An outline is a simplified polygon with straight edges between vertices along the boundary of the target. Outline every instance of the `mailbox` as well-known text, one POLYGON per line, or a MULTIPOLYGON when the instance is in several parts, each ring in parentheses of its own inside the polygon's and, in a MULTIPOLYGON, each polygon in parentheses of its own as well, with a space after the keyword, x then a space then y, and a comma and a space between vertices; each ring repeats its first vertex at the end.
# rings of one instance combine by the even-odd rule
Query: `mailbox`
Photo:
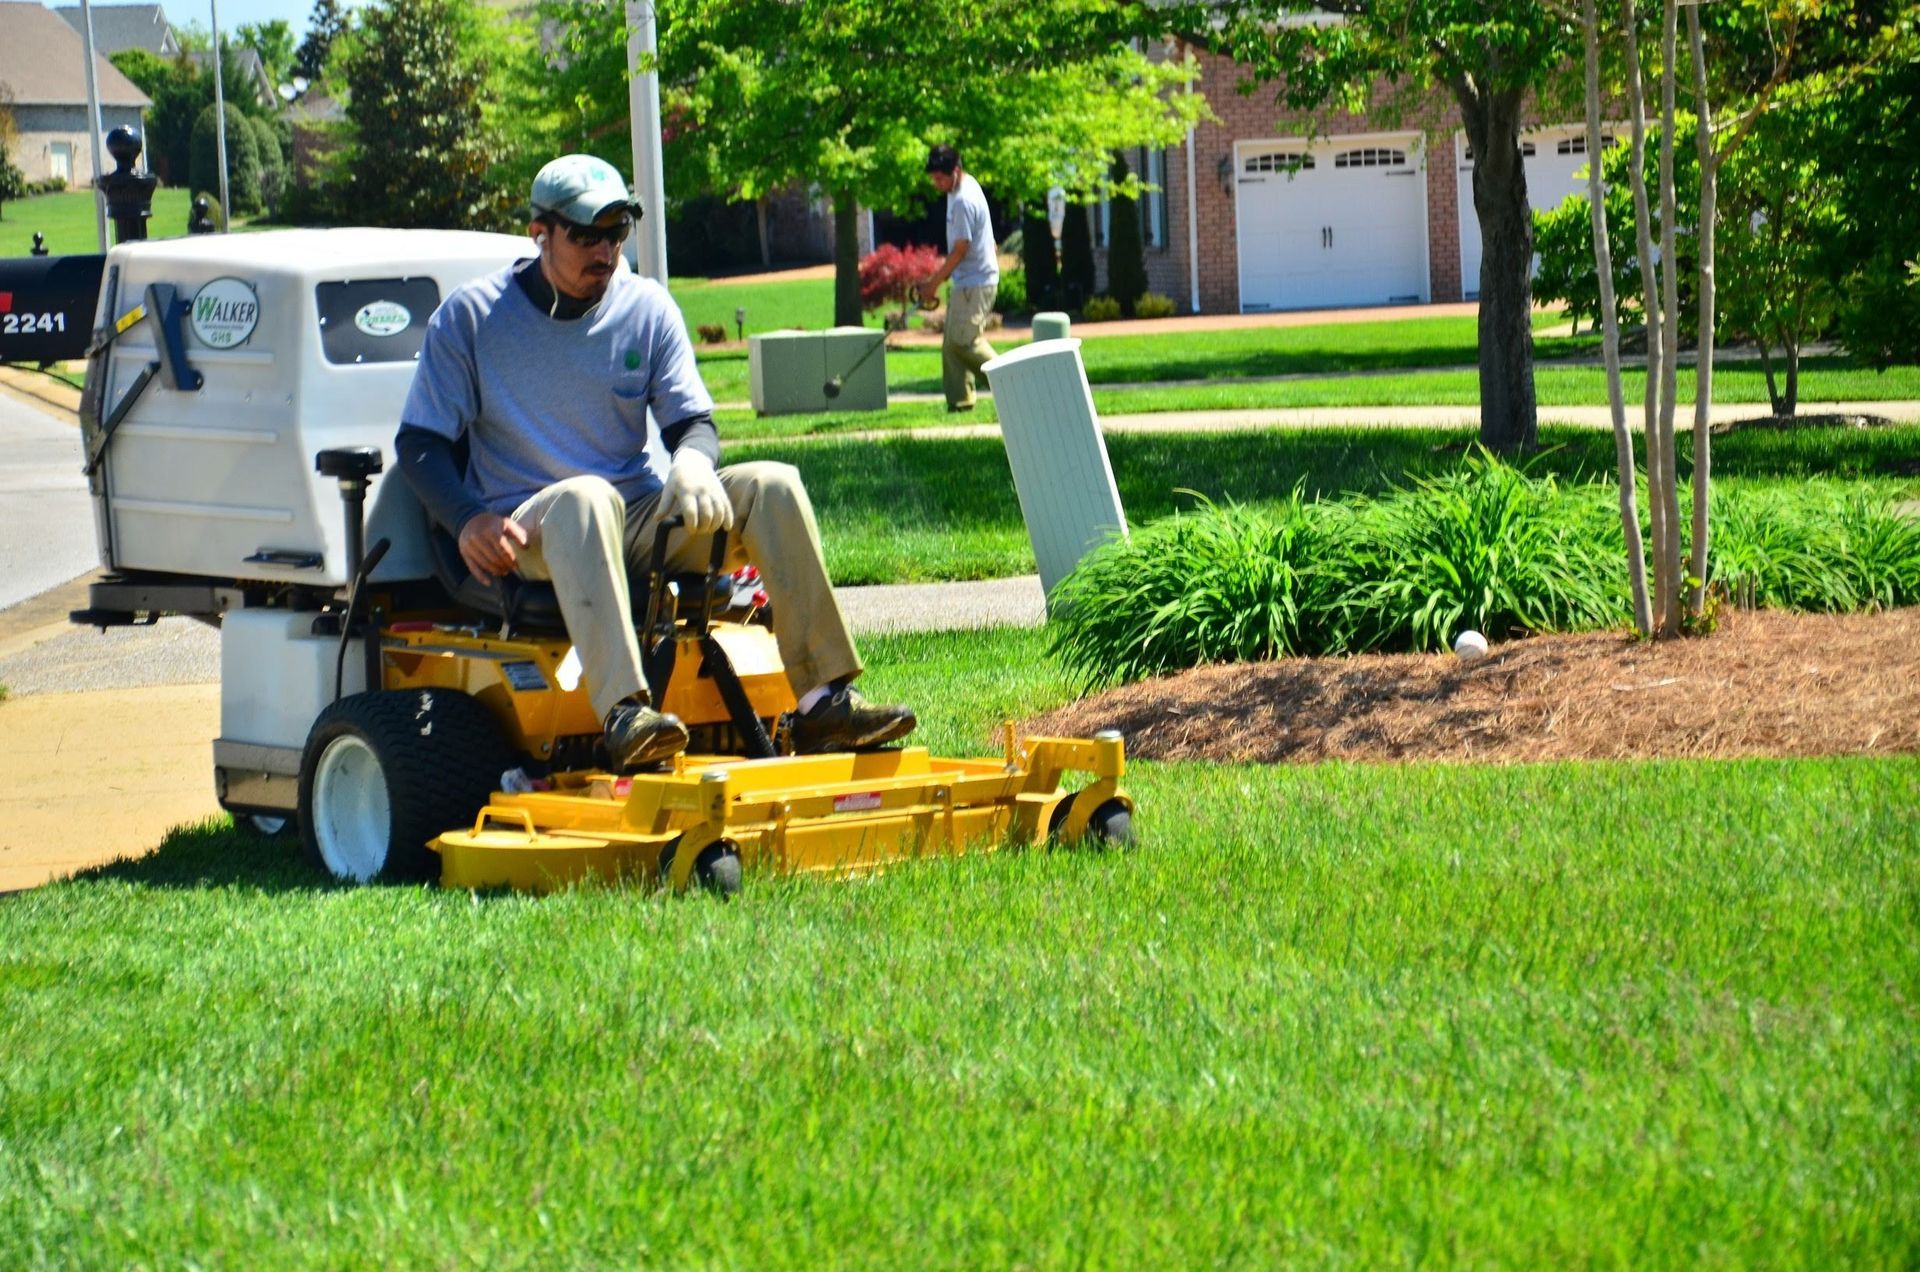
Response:
POLYGON ((90 342, 105 259, 101 254, 0 259, 0 363, 42 363, 83 358, 90 342))

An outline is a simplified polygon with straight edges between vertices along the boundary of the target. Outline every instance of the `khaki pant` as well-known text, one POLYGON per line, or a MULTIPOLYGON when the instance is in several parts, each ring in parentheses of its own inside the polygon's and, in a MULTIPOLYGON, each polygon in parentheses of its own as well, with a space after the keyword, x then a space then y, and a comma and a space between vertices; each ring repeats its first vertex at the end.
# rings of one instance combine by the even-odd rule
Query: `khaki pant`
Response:
POLYGON ((974 376, 996 355, 983 333, 997 293, 997 283, 984 286, 951 288, 943 339, 943 386, 948 408, 971 408, 975 402, 974 376))
MULTIPOLYGON (((512 515, 530 534, 517 571, 524 578, 552 581, 568 631, 580 656, 593 707, 600 718, 623 699, 646 690, 631 610, 628 571, 644 572, 650 563, 658 493, 627 505, 610 482, 595 476, 578 476, 551 485, 522 504, 512 515)), ((732 571, 751 561, 758 567, 777 619, 776 636, 788 678, 797 696, 837 678, 856 676, 862 668, 844 617, 829 583, 814 512, 796 469, 786 464, 758 462, 724 467, 716 474, 735 511, 725 568, 732 571)), ((675 572, 703 572, 711 560, 712 538, 675 531, 669 538, 668 569, 675 572)))

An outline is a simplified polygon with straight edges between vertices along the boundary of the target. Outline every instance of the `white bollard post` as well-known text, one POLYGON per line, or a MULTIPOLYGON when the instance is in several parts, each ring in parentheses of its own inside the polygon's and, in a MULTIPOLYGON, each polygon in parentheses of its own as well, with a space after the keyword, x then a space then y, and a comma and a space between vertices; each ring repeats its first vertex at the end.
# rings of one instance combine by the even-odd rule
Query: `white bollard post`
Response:
POLYGON ((1079 338, 1037 341, 988 362, 983 369, 991 387, 1023 515, 1037 561, 1043 590, 1049 593, 1092 549, 1113 535, 1126 536, 1126 521, 1079 351, 1079 338))

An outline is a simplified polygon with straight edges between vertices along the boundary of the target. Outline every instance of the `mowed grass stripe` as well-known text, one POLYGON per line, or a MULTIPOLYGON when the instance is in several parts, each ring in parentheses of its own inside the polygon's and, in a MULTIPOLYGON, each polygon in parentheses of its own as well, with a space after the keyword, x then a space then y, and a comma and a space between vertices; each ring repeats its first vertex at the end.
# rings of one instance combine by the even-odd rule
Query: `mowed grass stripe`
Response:
POLYGON ((172 870, 135 867, 0 903, 0 1046, 0 1262, 109 1267, 181 1257, 268 1265, 906 1262, 937 1265, 1417 1260, 1906 1263, 1920 1234, 1911 1161, 1919 1053, 1906 1008, 1920 990, 1913 760, 1471 768, 1135 768, 1148 847, 1132 856, 1020 855, 928 864, 851 885, 756 879, 733 906, 592 889, 545 899, 319 887, 302 870, 245 864, 275 850, 200 831, 169 845, 172 870))
MULTIPOLYGON (((1454 369, 1272 382, 1237 381, 1168 387, 1094 387, 1095 407, 1102 416, 1183 411, 1227 411, 1353 407, 1475 406, 1479 400, 1477 371, 1454 369)), ((739 440, 895 429, 904 431, 954 423, 942 402, 898 402, 884 412, 835 412, 759 417, 747 410, 723 409, 718 415, 724 437, 739 440)), ((1920 367, 1895 367, 1883 372, 1852 365, 1843 359, 1811 360, 1801 380, 1801 403, 1905 401, 1920 399, 1920 367)), ((1597 368, 1540 366, 1536 372, 1536 396, 1541 407, 1605 407, 1607 396, 1604 372, 1597 368)), ((1769 400, 1763 373, 1752 363, 1728 363, 1715 368, 1714 399, 1717 403, 1752 405, 1756 415, 1767 413, 1769 400)), ((1628 372, 1622 382, 1630 420, 1637 421, 1645 376, 1628 372)), ((1680 372, 1681 424, 1690 427, 1694 383, 1691 369, 1680 372)), ((892 381, 895 392, 940 392, 937 377, 929 380, 892 381)), ((991 398, 983 398, 968 423, 992 423, 998 419, 991 398)), ((745 400, 748 391, 742 386, 732 398, 715 390, 720 400, 745 400)))

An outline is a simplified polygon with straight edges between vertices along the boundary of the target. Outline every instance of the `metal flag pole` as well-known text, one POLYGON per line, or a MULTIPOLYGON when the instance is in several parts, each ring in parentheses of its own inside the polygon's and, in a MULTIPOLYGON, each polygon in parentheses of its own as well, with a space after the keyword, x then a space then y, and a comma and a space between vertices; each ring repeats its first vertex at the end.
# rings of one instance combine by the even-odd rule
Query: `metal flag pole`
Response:
POLYGON ((221 230, 226 233, 230 228, 231 210, 229 186, 223 83, 223 62, 217 0, 210 0, 216 115, 216 154, 220 203, 222 211, 221 230))
MULTIPOLYGON (((81 0, 83 45, 90 128, 92 170, 96 179, 104 175, 103 152, 103 131, 95 59, 95 52, 90 0, 81 0)), ((104 254, 108 249, 107 212, 104 192, 95 184, 96 225, 99 250, 104 254)))
POLYGON ((662 163, 658 75, 653 63, 657 52, 654 0, 627 0, 629 96, 631 137, 635 190, 642 202, 643 215, 635 234, 636 272, 664 285, 668 282, 666 254, 664 180, 662 163), (649 67, 640 69, 643 58, 649 67))

